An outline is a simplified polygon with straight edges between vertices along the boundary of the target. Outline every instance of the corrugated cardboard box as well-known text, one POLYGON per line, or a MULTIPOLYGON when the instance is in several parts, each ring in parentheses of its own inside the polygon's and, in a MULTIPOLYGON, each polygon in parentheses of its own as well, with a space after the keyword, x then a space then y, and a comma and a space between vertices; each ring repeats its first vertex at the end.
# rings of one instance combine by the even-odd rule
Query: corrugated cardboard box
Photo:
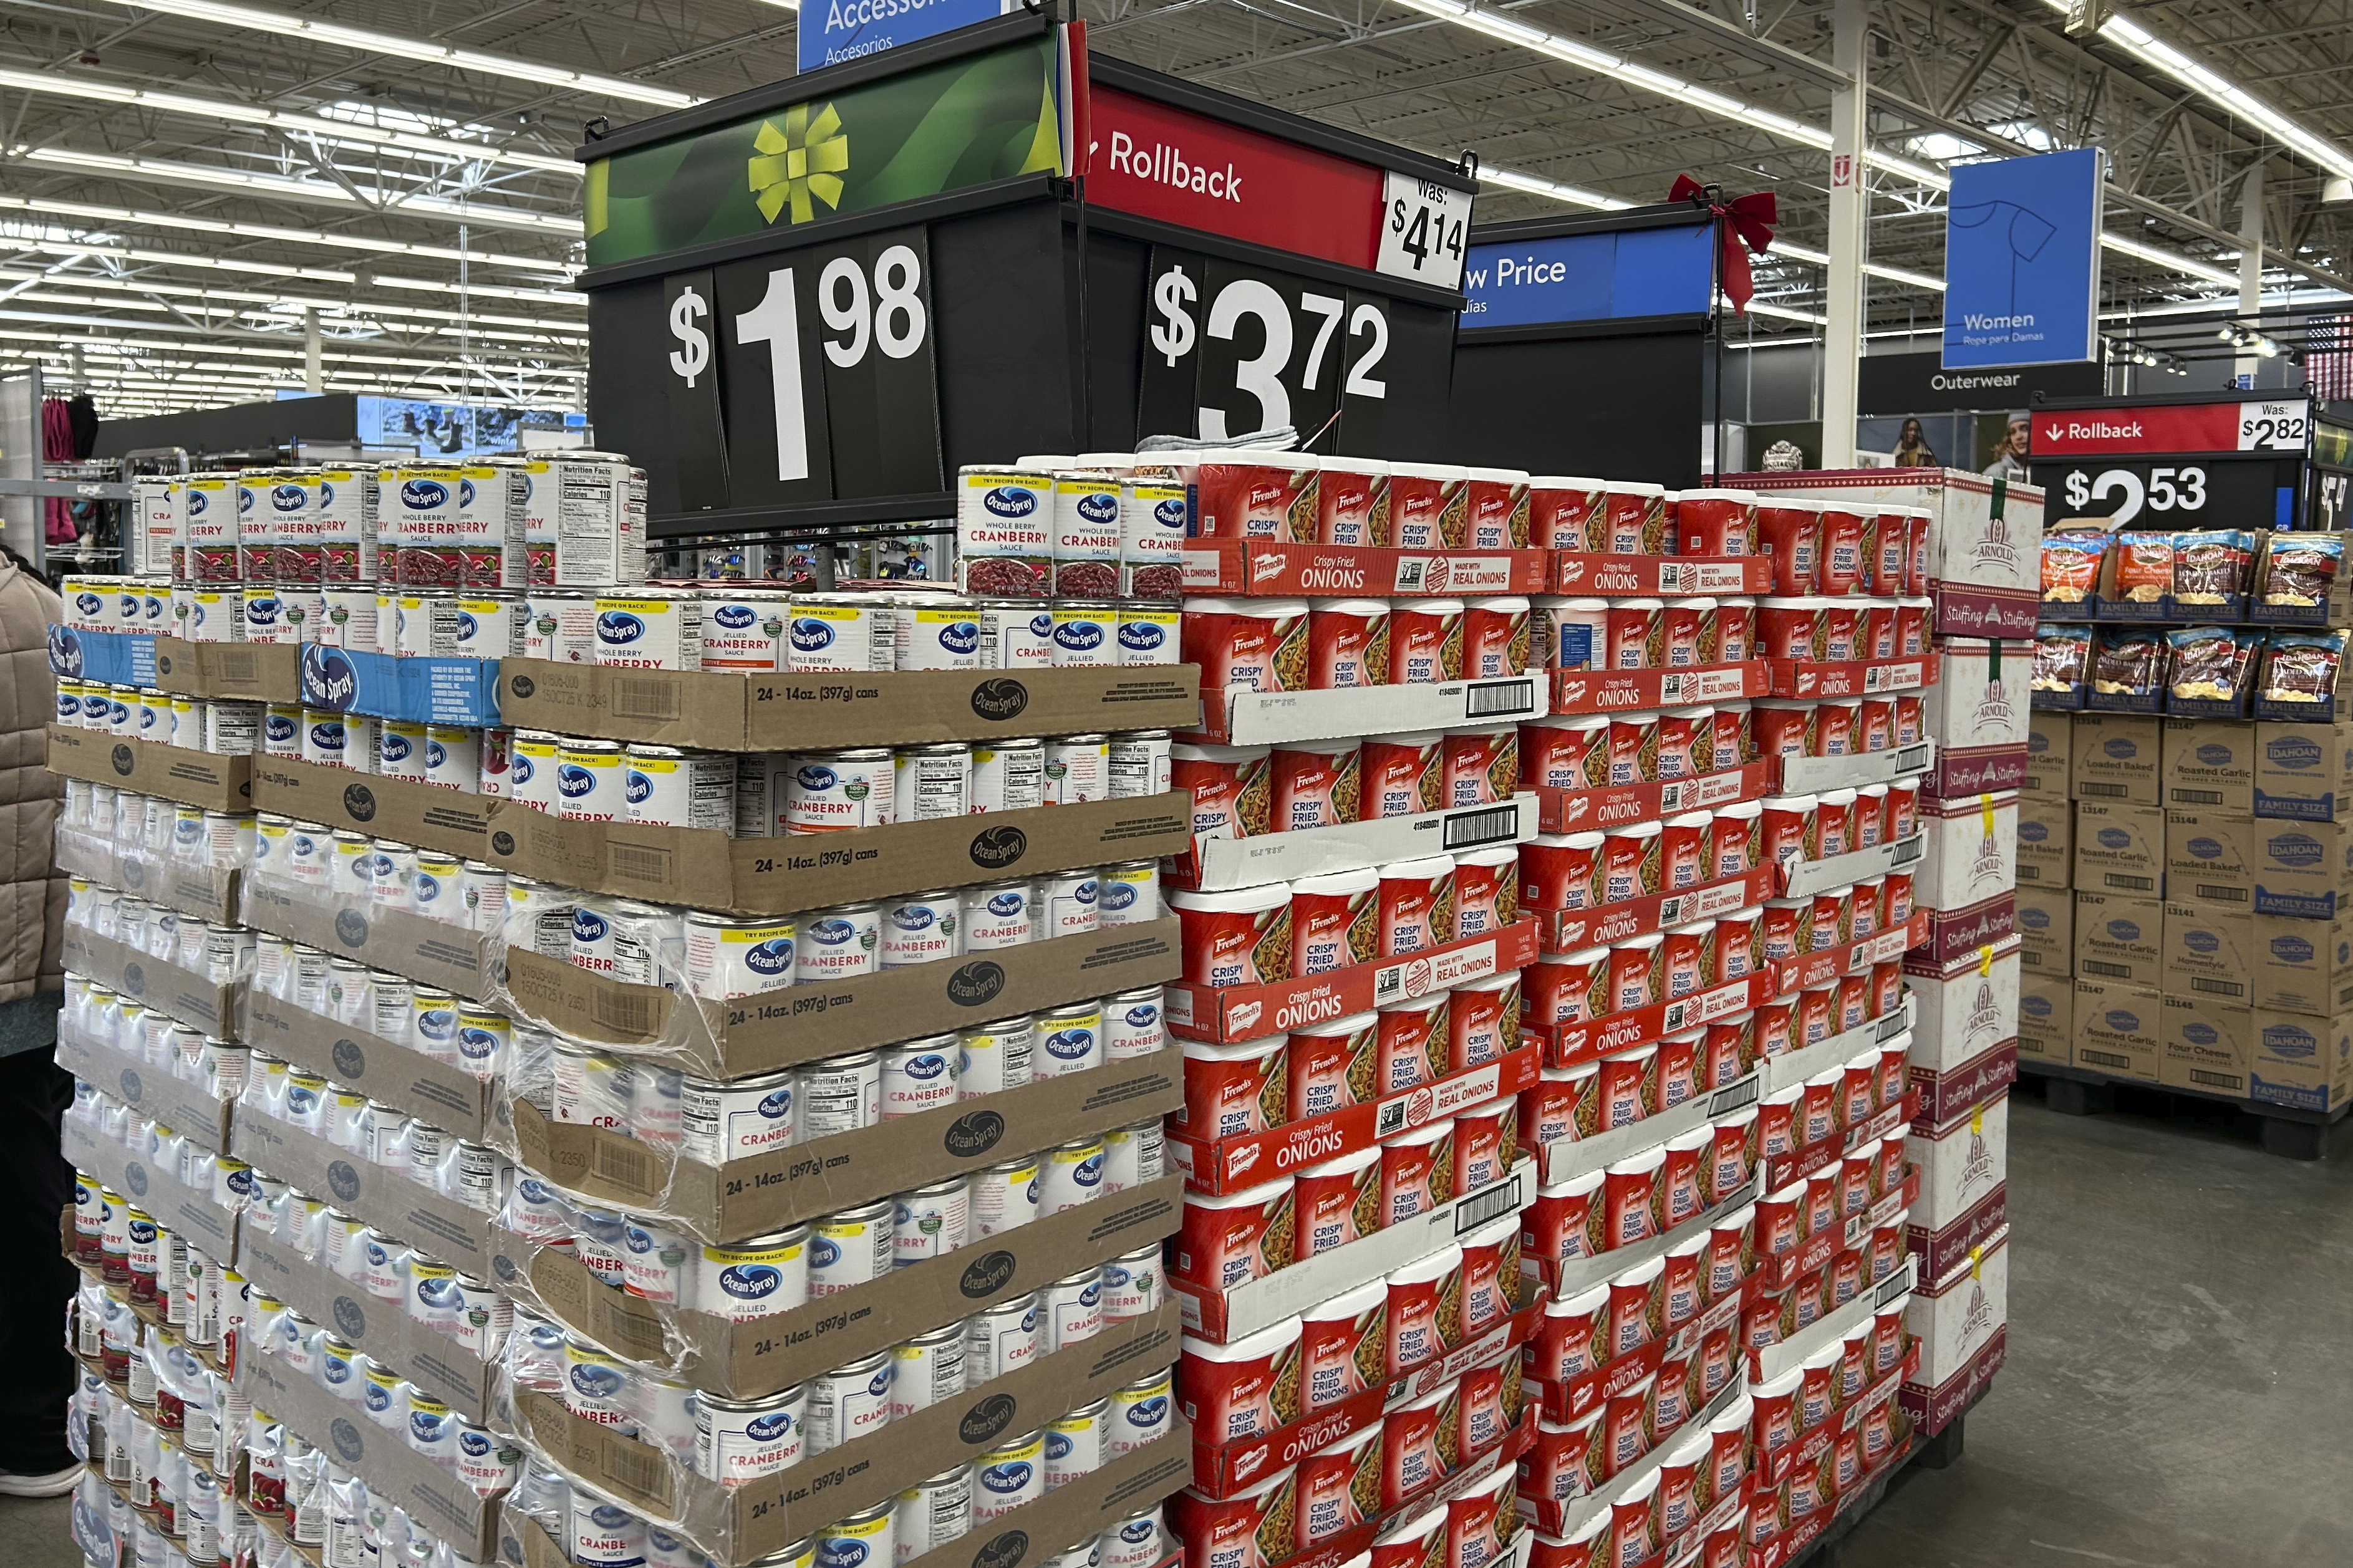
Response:
POLYGON ((1933 1230, 1948 1225, 2004 1181, 2007 1164, 2009 1093, 2005 1090, 1939 1126, 1925 1130, 1915 1121, 1906 1141, 1906 1157, 1920 1170, 1920 1192, 1910 1210, 1911 1220, 1933 1230))
POLYGON ((2154 1083, 2160 1080, 2162 1000, 2154 988, 2079 978, 2074 983, 2074 1038, 2073 1065, 2116 1077, 2154 1083))
POLYGON ((2353 735, 2332 725, 2272 721, 2257 723, 2253 810, 2260 816, 2320 821, 2337 820, 2353 813, 2353 735))
POLYGON ((1918 999, 1910 1061, 1914 1068, 1941 1072, 1959 1068, 2016 1035, 2020 983, 2017 939, 2013 934, 1977 953, 1941 965, 1926 960, 1917 949, 1905 959, 1905 985, 1918 999))
POLYGON ((47 765, 52 773, 216 811, 241 813, 252 809, 249 755, 221 754, 52 723, 48 727, 47 765))
POLYGON ((2036 974, 2021 975, 2018 1021, 2018 1051, 2021 1064, 2071 1065, 2073 1043, 2074 984, 2071 979, 2036 974))
POLYGON ((2103 891, 2146 897, 2161 897, 2164 889, 2165 812, 2152 805, 2127 805, 2085 799, 2078 802, 2076 812, 2073 884, 2080 890, 2103 891))
POLYGON ((1966 910, 2014 887, 2017 844, 2018 797, 2014 792, 2005 791, 1949 799, 1921 798, 1917 811, 1926 839, 1922 858, 1914 871, 1915 905, 1936 910, 1966 910))
POLYGON ((2317 1111, 2332 1110, 2353 1092, 2353 1014, 2340 1013, 2326 1019, 2259 1008, 2254 1012, 2250 1093, 2254 1100, 2317 1111))
POLYGON ((2071 784, 2073 795, 2080 801, 2101 800, 2152 806, 2161 805, 2158 782, 2161 758, 2160 720, 2146 716, 2080 713, 2074 717, 2071 784))
POLYGON ((2251 816, 2213 812, 2167 812, 2165 837, 2168 894, 2177 900, 2244 910, 2252 906, 2254 885, 2256 825, 2251 816))
POLYGON ((2248 815, 2253 810, 2255 735, 2246 723, 2229 721, 2166 720, 2161 744, 2161 803, 2171 808, 2248 815))
POLYGON ((2253 915, 2208 904, 2186 903, 2169 900, 2164 906, 2164 922, 2161 989, 2173 995, 2211 998, 2221 1004, 2249 1005, 2256 950, 2253 915))
POLYGON ((2253 1025, 2252 1010, 2195 998, 2168 994, 2163 998, 2159 1079, 2168 1086, 2203 1093, 2238 1097, 2246 1095, 2253 1025))
POLYGON ((2025 973, 2051 976, 2068 976, 2073 973, 2075 895, 2066 888, 2049 889, 2021 887, 2015 894, 2015 928, 2021 941, 2021 968, 2025 973))
POLYGON ((2254 911, 2325 921, 2353 907, 2353 825, 2257 820, 2253 832, 2254 911))
POLYGON ((2333 923, 2279 916, 2251 916, 2251 1004, 2259 1007, 2327 1017, 2353 1008, 2353 917, 2341 915, 2333 923))
POLYGON ((2027 887, 2064 889, 2072 885, 2073 867, 2074 805, 2065 798, 2023 793, 2018 797, 2016 879, 2021 890, 2027 887))
POLYGON ((2027 777, 2023 788, 2028 794, 2053 799, 2071 799, 2074 715, 2070 712, 2035 710, 2031 712, 2027 742, 2027 777))
POLYGON ((2074 928, 2074 965, 2076 975, 2155 987, 2160 983, 2164 906, 2158 900, 2078 890, 2074 928))

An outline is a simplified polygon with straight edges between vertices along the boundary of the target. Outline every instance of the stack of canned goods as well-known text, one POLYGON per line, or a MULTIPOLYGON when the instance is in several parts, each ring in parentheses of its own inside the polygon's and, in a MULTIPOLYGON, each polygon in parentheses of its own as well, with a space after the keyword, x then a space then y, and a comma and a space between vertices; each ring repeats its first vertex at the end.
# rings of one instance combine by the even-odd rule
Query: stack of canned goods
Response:
MULTIPOLYGON (((797 753, 706 752, 520 730, 482 731, 479 787, 565 819, 712 829, 748 838, 811 834, 1165 793, 1171 785, 1171 742, 1166 730, 797 753)), ((382 745, 387 756, 393 748, 389 724, 382 745)))
POLYGON ((414 913, 467 930, 489 933, 498 931, 506 917, 511 878, 497 867, 385 838, 265 813, 251 819, 251 849, 244 863, 248 874, 319 905, 361 904, 372 909, 414 913))
MULTIPOLYGON (((745 919, 562 889, 509 874, 503 887, 508 942, 626 984, 660 985, 719 1003, 764 994, 798 984, 829 984, 886 971, 1157 920, 1162 914, 1158 862, 1146 860, 897 897, 793 915, 745 919)), ((1133 1022, 1157 1037, 1160 1022, 1156 994, 1150 998, 1122 997, 1129 1006, 1149 1005, 1133 1022)), ((359 883, 328 883, 356 893, 359 883)))
MULTIPOLYGON (((135 479, 130 557, 146 580, 290 595, 337 584, 382 584, 436 588, 518 588, 543 584, 598 588, 643 581, 646 474, 623 456, 583 450, 535 455, 486 455, 458 460, 424 458, 396 465, 262 468, 135 479)), ((69 584, 96 595, 120 579, 83 578, 69 584)))
POLYGON ((944 588, 897 583, 854 592, 788 593, 778 584, 649 584, 626 596, 534 591, 525 605, 522 656, 555 661, 675 671, 834 673, 1124 667, 1178 663, 1178 605, 1171 600, 1114 601, 1108 598, 998 599, 955 594, 944 588))
POLYGON ((469 1073, 484 1083, 505 1078, 517 1027, 503 1011, 426 984, 265 931, 253 933, 252 991, 469 1073))
POLYGON ((153 864, 227 870, 245 865, 252 856, 256 818, 254 814, 215 811, 90 781, 67 779, 58 831, 85 838, 99 851, 136 856, 153 864))

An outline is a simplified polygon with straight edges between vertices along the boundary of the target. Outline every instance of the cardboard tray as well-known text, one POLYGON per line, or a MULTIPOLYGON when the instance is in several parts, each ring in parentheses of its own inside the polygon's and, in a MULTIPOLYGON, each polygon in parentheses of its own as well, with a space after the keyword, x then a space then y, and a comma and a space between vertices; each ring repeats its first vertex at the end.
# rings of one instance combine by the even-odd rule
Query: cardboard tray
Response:
MULTIPOLYGON (((726 1489, 672 1462, 662 1449, 574 1415, 547 1393, 519 1389, 516 1407, 533 1442, 561 1468, 684 1535, 722 1563, 754 1563, 794 1541, 923 1481, 1175 1363, 1180 1344, 1175 1308, 1166 1302, 1155 1314, 1105 1325, 1097 1336, 1029 1363, 775 1475, 726 1489)), ((1171 1400, 1170 1425, 1181 1426, 1171 1400)))
POLYGON ((1514 723, 1545 715, 1545 672, 1540 669, 1506 677, 1264 693, 1240 685, 1209 693, 1202 704, 1199 732, 1184 737, 1189 742, 1260 745, 1514 723))
POLYGON ((241 923, 445 989, 469 1000, 485 1001, 492 994, 492 943, 470 929, 401 910, 351 905, 323 906, 282 883, 247 878, 241 889, 239 914, 241 923))
POLYGON ((712 1243, 763 1234, 983 1168, 1023 1151, 1047 1150, 1111 1128, 1159 1119, 1183 1104, 1182 1052, 1172 1045, 1150 1055, 968 1100, 854 1131, 839 1133, 714 1167, 668 1155, 614 1130, 552 1121, 527 1100, 512 1102, 513 1137, 522 1165, 596 1205, 659 1217, 695 1237, 712 1243))
POLYGON ((1761 1158, 1757 1164, 1767 1194, 1819 1172, 1867 1142, 1880 1141, 1907 1127, 1917 1116, 1920 1100, 1917 1088, 1908 1088, 1900 1101, 1884 1106, 1857 1128, 1840 1130, 1828 1136, 1780 1154, 1761 1158))
POLYGON ((1917 1343, 1908 1344, 1896 1368, 1838 1406, 1836 1416, 1820 1421, 1758 1466, 1757 1475, 1762 1485, 1777 1487, 1803 1467, 1820 1458, 1841 1436, 1854 1429, 1863 1412, 1881 1400, 1893 1397, 1902 1384, 1918 1370, 1919 1350, 1917 1343))
POLYGON ((1748 1347, 1749 1379, 1756 1383, 1767 1382, 1799 1365, 1804 1360, 1841 1339, 1863 1319, 1887 1309, 1915 1288, 1915 1262, 1909 1255, 1891 1273, 1792 1336, 1772 1345, 1748 1347))
POLYGON ((461 1068, 438 1062, 414 1050, 248 987, 246 999, 243 1041, 385 1104, 470 1141, 481 1142, 497 1121, 494 1089, 461 1068))
POLYGON ((1535 795, 1525 792, 1491 804, 1286 832, 1190 840, 1190 795, 1180 795, 1187 825, 1187 846, 1193 851, 1191 868, 1165 874, 1167 885, 1223 892, 1377 866, 1399 860, 1528 840, 1536 836, 1538 813, 1535 795))
POLYGON ((184 1184, 163 1167, 96 1133, 85 1124, 69 1116, 60 1121, 62 1154, 69 1163, 142 1208, 166 1228, 176 1231, 225 1268, 237 1263, 240 1214, 214 1203, 211 1194, 184 1184))
POLYGON ((1253 1133, 1203 1140, 1172 1124, 1165 1134, 1170 1163, 1185 1175, 1188 1191, 1217 1194, 1237 1192, 1316 1163, 1358 1152, 1407 1129, 1455 1114, 1534 1086, 1541 1074, 1540 1048, 1532 1042, 1514 1048, 1498 1060, 1455 1072, 1435 1080, 1253 1133))
POLYGON ((156 1008, 211 1037, 230 1037, 237 1034, 243 991, 241 983, 216 984, 202 973, 148 954, 77 925, 64 927, 63 964, 146 1006, 156 1008))
POLYGON ((1531 911, 1538 922, 1540 946, 1545 954, 1568 954, 1588 948, 1618 945, 1641 935, 1694 921, 1721 918, 1776 895, 1778 878, 1775 867, 1758 867, 1741 877, 1696 888, 1594 906, 1584 910, 1537 910, 1531 911))
MULTIPOLYGON (((1655 1476, 1674 1445, 1672 1441, 1653 1445, 1646 1453, 1561 1511, 1559 1534, 1567 1537, 1598 1514, 1607 1514, 1611 1505, 1645 1479, 1655 1476)), ((1675 1434, 1678 1439, 1701 1429, 1722 1415, 1745 1394, 1744 1385, 1736 1381, 1687 1419, 1675 1434)))
POLYGON ((730 752, 822 750, 1154 729, 1187 730, 1199 721, 1198 665, 1159 665, 1026 671, 765 672, 671 672, 520 658, 498 661, 501 722, 571 735, 730 752))
POLYGON ((1524 918, 1496 932, 1477 935, 1399 958, 1345 967, 1301 979, 1219 988, 1178 980, 1163 991, 1168 1030, 1182 1038, 1228 1043, 1270 1036, 1520 969, 1536 957, 1536 921, 1524 918))
MULTIPOLYGON (((1055 1489, 968 1534, 907 1561, 900 1568, 1036 1568, 1071 1544, 1091 1539, 1150 1509, 1184 1486, 1188 1464, 1188 1434, 1180 1419, 1170 1436, 1109 1463, 1088 1477, 1055 1489)), ((501 1560, 522 1563, 524 1568, 575 1568, 566 1553, 536 1521, 512 1511, 506 1516, 508 1535, 519 1538, 519 1548, 501 1560)), ((1173 1559, 1154 1568, 1175 1568, 1173 1559)), ((1512 1568, 1500 1561, 1492 1568, 1512 1568)))
POLYGON ((82 830, 61 827, 55 834, 55 859, 58 869, 162 904, 185 916, 220 924, 236 924, 237 888, 243 873, 239 869, 189 866, 111 839, 101 840, 82 830))
POLYGON ((1773 676, 1764 660, 1676 669, 1553 671, 1549 711, 1557 715, 1631 712, 1771 695, 1773 676))
POLYGON ((1540 830, 1550 835, 1594 830, 1658 819, 1693 810, 1714 810, 1775 793, 1769 784, 1774 759, 1758 758, 1738 768, 1709 773, 1692 779, 1649 782, 1592 789, 1536 788, 1540 830))
POLYGON ((1761 1073, 1753 1070, 1741 1079, 1636 1122, 1604 1130, 1584 1139, 1558 1141, 1542 1145, 1538 1152, 1543 1162, 1543 1185, 1555 1185, 1604 1166, 1620 1163, 1757 1102, 1761 1096, 1761 1073))
POLYGON ((211 1099, 200 1086, 173 1076, 167 1070, 65 1026, 59 1019, 56 1061, 76 1078, 98 1087, 136 1110, 216 1154, 227 1150, 233 1100, 211 1099))
POLYGON ((417 782, 262 754, 252 759, 253 809, 279 814, 336 829, 359 832, 476 860, 487 858, 489 797, 417 782))
POLYGON ((1530 1291, 1530 1300, 1482 1336, 1401 1377, 1369 1387, 1329 1407, 1303 1415, 1271 1432, 1236 1439, 1214 1447, 1203 1440, 1197 1427, 1191 1489, 1205 1497, 1225 1500, 1293 1463, 1377 1423, 1386 1413, 1458 1381, 1469 1372, 1500 1364, 1533 1337, 1543 1317, 1549 1295, 1539 1286, 1530 1291))
POLYGON ((1812 1045, 1762 1060, 1758 1065, 1763 1079, 1761 1092, 1768 1098, 1853 1057, 1866 1047, 1883 1046, 1911 1026, 1919 1004, 1907 990, 1896 1008, 1867 1023, 1812 1045))
POLYGON ((1715 1206, 1662 1235, 1561 1264, 1549 1282, 1555 1300, 1567 1300, 1663 1255, 1757 1200, 1766 1191, 1759 1181, 1753 1178, 1715 1206))
POLYGON ((1626 555, 1565 551, 1548 551, 1548 593, 1558 595, 1598 596, 1762 595, 1773 593, 1773 561, 1767 556, 1626 555))
POLYGON ((1178 1299, 1188 1335, 1227 1344, 1430 1255, 1506 1214, 1518 1213, 1535 1199, 1538 1169, 1534 1158, 1523 1158, 1505 1178, 1433 1210, 1242 1284, 1225 1289, 1169 1275, 1167 1283, 1178 1299))
POLYGON ((57 676, 156 689, 191 697, 262 701, 295 700, 297 649, 293 644, 196 643, 168 636, 145 633, 88 631, 52 625, 49 629, 50 668, 57 676))
POLYGON ((420 722, 482 727, 501 724, 497 700, 498 661, 469 657, 405 657, 307 643, 299 647, 297 691, 278 700, 299 700, 306 706, 420 722))
POLYGON ((257 1412, 265 1411, 326 1454, 339 1467, 364 1475, 372 1491, 404 1510, 416 1521, 475 1562, 491 1563, 497 1550, 500 1500, 480 1498, 453 1472, 409 1447, 406 1431, 380 1427, 365 1416, 357 1402, 339 1399, 310 1377, 290 1371, 273 1355, 259 1352, 240 1356, 239 1375, 257 1412))
POLYGON ((1936 749, 1935 742, 1925 740, 1889 750, 1839 757, 1788 756, 1766 759, 1775 773, 1775 785, 1769 793, 1783 795, 1817 794, 1825 791, 1886 784, 1927 771, 1933 763, 1936 749))
POLYGON ((1772 695, 1777 697, 1823 700, 1915 691, 1936 684, 1939 660, 1934 652, 1894 659, 1828 662, 1774 658, 1765 661, 1771 673, 1772 695))
POLYGON ((1917 832, 1905 839, 1816 860, 1784 863, 1780 897, 1799 897, 1849 887, 1857 882, 1915 865, 1923 856, 1926 834, 1917 832))
POLYGON ((243 1237, 237 1269, 251 1284, 415 1384, 426 1394, 480 1422, 491 1418, 501 1376, 497 1362, 479 1358, 453 1341, 410 1319, 400 1303, 381 1300, 257 1226, 243 1237))
POLYGON ((1190 792, 1166 794, 785 837, 734 838, 720 831, 565 820, 512 800, 494 803, 490 813, 489 859, 509 871, 563 886, 682 906, 757 916, 819 909, 897 894, 1180 854, 1192 843, 1190 792))
POLYGON ((530 1291, 548 1314, 628 1359, 657 1367, 681 1366, 675 1374, 704 1389, 739 1398, 759 1397, 1153 1243, 1176 1231, 1181 1216, 1181 1179, 1172 1175, 989 1237, 787 1312, 741 1322, 647 1302, 603 1283, 570 1256, 501 1231, 491 1277, 506 1289, 530 1291))
POLYGON ((249 754, 225 755, 54 723, 49 724, 47 765, 53 773, 216 811, 237 813, 252 810, 249 754))
POLYGON ((1550 577, 1549 552, 1540 550, 1408 549, 1400 546, 1305 543, 1259 538, 1187 538, 1180 558, 1186 594, 1291 597, 1360 595, 1380 597, 1545 593, 1550 577))
POLYGON ((709 1078, 732 1079, 1173 980, 1181 970, 1177 919, 1170 917, 833 982, 804 984, 724 1003, 684 997, 665 988, 616 982, 515 944, 506 948, 506 994, 519 1014, 579 1040, 655 1055, 709 1078))
POLYGON ((477 1279, 491 1279, 495 1250, 492 1217, 409 1179, 406 1173, 375 1165, 325 1140, 240 1102, 231 1131, 232 1152, 259 1171, 285 1181, 477 1279))

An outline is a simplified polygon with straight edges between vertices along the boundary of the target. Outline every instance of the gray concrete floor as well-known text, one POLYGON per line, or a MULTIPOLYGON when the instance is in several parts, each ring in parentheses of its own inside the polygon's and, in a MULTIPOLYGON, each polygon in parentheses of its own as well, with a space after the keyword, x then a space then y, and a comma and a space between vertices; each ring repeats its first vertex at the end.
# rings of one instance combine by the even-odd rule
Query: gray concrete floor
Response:
MULTIPOLYGON (((2036 1088, 2013 1092, 2009 1157, 2012 1258, 2009 1363, 1967 1422, 1965 1458, 1946 1471, 1905 1470, 1878 1509, 1838 1547, 1834 1568, 2310 1568, 2353 1563, 2353 1510, 2345 1505, 2347 1456, 2353 1447, 2353 1123, 2340 1124, 2336 1161, 2305 1165, 2261 1152, 2250 1124, 2221 1109, 2168 1116, 2157 1098, 2129 1097, 2123 1111, 2077 1120, 2047 1110, 2036 1088)), ((10 1568, 80 1568, 68 1532, 68 1502, 0 1500, 0 1563, 10 1568)))
POLYGON ((2251 1124, 2221 1106, 2167 1115, 2164 1100, 2133 1094, 2121 1111, 2078 1119, 2048 1110, 2035 1087, 2013 1091, 2009 1174, 2011 1249, 2009 1362, 1966 1424, 1965 1458, 1945 1471, 1907 1470, 1833 1559, 1837 1568, 2294 1568, 2353 1563, 2353 1510, 2346 1508, 2346 1454, 2353 1449, 2353 1385, 2345 1359, 2353 1341, 2353 1124, 2339 1123, 2335 1161, 2301 1164, 2261 1152, 2251 1124))

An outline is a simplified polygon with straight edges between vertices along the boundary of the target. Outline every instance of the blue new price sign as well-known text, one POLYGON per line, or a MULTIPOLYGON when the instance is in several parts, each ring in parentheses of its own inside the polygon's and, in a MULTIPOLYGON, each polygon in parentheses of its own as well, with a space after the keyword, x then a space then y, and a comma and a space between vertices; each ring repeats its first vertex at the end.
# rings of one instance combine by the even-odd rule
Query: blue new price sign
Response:
POLYGON ((1954 166, 1948 197, 1942 365, 1947 369, 2089 362, 2097 358, 2097 309, 2103 189, 2103 153, 2086 149, 1954 166))
POLYGON ((867 56, 1008 14, 1020 7, 1018 0, 800 0, 797 65, 803 72, 867 56))

